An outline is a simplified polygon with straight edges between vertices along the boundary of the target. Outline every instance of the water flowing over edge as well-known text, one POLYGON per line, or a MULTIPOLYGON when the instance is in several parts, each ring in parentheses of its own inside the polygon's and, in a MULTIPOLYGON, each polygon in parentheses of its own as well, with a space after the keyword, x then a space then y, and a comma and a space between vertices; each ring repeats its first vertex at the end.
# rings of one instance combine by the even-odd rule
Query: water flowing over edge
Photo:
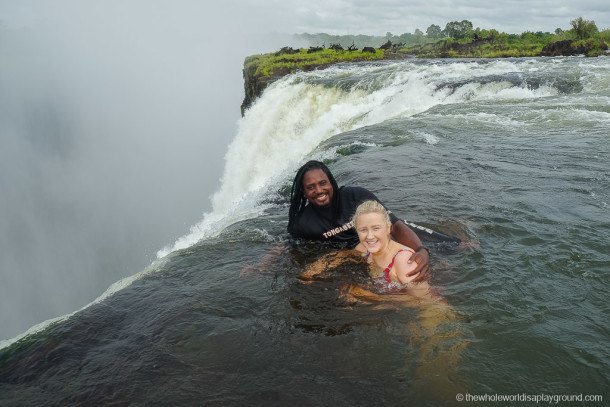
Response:
MULTIPOLYGON (((239 123, 238 132, 225 157, 226 164, 220 190, 212 196, 212 211, 203 215, 203 219, 191 228, 190 233, 180 238, 172 245, 168 245, 156 254, 160 258, 174 251, 186 248, 203 239, 214 236, 233 223, 256 216, 265 209, 259 202, 275 191, 273 187, 293 173, 302 160, 313 152, 320 143, 337 134, 380 123, 393 118, 413 116, 438 105, 476 100, 521 99, 557 95, 558 89, 546 84, 533 88, 527 87, 523 80, 509 81, 502 76, 532 68, 528 64, 505 61, 496 61, 488 64, 473 62, 459 62, 432 65, 404 62, 376 65, 342 65, 323 70, 287 76, 271 85, 246 113, 239 123), (484 81, 476 81, 482 77, 491 78, 484 81)), ((426 140, 434 144, 434 139, 426 140)))
POLYGON ((167 259, 157 259, 143 270, 131 276, 122 279, 109 286, 107 290, 94 300, 79 309, 68 314, 47 320, 35 325, 24 332, 11 339, 0 340, 0 349, 7 347, 16 342, 28 336, 41 331, 52 325, 59 323, 68 319, 72 316, 91 306, 101 302, 107 298, 127 287, 139 279, 149 274, 154 273, 157 269, 161 267, 166 263, 167 259))

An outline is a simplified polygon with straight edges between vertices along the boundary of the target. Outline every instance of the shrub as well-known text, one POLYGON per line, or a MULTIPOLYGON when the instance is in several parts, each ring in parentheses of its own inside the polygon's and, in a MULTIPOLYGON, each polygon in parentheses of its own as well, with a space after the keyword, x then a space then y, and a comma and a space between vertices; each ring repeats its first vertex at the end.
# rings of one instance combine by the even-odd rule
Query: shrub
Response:
POLYGON ((577 19, 571 21, 572 30, 578 39, 587 39, 593 36, 598 33, 598 29, 594 21, 586 20, 579 16, 577 19))

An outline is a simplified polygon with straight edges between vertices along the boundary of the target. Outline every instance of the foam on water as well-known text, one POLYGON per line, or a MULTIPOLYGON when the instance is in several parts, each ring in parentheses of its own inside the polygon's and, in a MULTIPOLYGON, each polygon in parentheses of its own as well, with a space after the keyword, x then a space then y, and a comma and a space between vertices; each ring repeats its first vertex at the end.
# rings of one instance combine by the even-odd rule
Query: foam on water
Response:
POLYGON ((421 136, 427 144, 434 145, 438 144, 439 140, 440 139, 436 136, 425 132, 417 132, 417 134, 421 136))

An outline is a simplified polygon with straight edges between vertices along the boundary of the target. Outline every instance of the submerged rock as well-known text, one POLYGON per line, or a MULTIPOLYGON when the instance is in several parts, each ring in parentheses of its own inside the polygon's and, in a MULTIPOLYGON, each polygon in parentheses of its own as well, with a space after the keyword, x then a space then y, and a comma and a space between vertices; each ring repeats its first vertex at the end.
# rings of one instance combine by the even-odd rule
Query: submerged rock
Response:
POLYGON ((541 56, 567 56, 585 54, 587 49, 583 46, 574 46, 571 40, 561 40, 544 46, 541 52, 541 56))

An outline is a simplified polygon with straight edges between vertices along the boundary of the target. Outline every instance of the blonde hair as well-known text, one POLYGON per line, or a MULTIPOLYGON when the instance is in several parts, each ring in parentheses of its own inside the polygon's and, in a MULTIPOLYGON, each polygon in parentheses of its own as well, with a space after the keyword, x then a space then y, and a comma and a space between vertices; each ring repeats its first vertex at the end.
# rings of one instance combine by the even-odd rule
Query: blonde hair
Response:
POLYGON ((356 222, 359 216, 363 214, 372 213, 378 213, 382 215, 388 225, 392 224, 391 223, 388 211, 384 208, 382 204, 377 201, 373 200, 367 200, 362 203, 357 207, 355 212, 352 218, 352 222, 355 228, 356 226, 356 222))

